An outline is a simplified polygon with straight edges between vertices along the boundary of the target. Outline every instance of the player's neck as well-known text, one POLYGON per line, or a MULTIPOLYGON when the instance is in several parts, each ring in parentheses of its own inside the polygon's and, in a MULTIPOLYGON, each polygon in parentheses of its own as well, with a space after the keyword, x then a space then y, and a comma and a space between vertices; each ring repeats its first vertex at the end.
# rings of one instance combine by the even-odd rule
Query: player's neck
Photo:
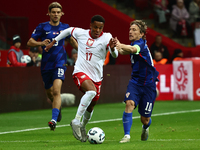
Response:
POLYGON ((53 26, 58 26, 60 22, 58 21, 59 22, 54 22, 50 20, 50 22, 49 23, 53 26))

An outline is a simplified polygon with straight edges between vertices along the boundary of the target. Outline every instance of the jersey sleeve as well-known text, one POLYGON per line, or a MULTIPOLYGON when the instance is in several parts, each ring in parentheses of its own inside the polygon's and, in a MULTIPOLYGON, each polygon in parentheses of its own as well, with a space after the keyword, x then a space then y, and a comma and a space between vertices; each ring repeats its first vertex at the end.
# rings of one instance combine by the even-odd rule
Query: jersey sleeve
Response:
MULTIPOLYGON (((71 27, 67 24, 65 24, 64 28, 65 26, 65 30, 66 29, 71 27)), ((70 39, 71 35, 72 34, 69 35, 65 38, 70 39)))
POLYGON ((77 39, 83 32, 85 30, 81 28, 74 27, 71 32, 71 35, 75 38, 77 39))
POLYGON ((40 38, 42 34, 42 31, 43 29, 41 24, 39 24, 33 32, 31 36, 33 38, 36 40, 38 40, 39 36, 40 38))
POLYGON ((137 52, 134 54, 138 55, 141 51, 142 52, 144 46, 144 42, 141 41, 141 38, 140 40, 133 42, 135 43, 131 46, 133 46, 137 48, 137 52))

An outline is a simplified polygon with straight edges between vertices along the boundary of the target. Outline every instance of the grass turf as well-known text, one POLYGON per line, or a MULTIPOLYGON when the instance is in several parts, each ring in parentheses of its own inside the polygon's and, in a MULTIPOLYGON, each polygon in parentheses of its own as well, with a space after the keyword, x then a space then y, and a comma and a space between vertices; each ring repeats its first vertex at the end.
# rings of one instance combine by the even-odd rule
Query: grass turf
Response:
POLYGON ((121 103, 109 104, 102 104, 95 106, 94 114, 90 123, 86 126, 87 130, 96 126, 102 128, 106 134, 106 138, 103 144, 99 144, 95 145, 88 142, 82 143, 73 137, 71 128, 69 125, 70 121, 74 118, 77 108, 78 107, 66 107, 62 109, 62 113, 63 117, 61 122, 57 126, 56 130, 53 132, 48 128, 47 123, 51 118, 51 110, 49 109, 45 110, 29 111, 9 113, 0 114, 1 123, 0 128, 0 150, 52 150, 50 149, 59 150, 65 149, 74 150, 80 149, 83 150, 88 150, 92 149, 99 150, 122 150, 133 149, 140 150, 144 149, 153 150, 200 150, 200 114, 200 101, 196 101, 192 102, 188 101, 157 101, 154 106, 152 121, 150 128, 150 133, 148 141, 141 141, 140 138, 142 125, 136 108, 133 113, 133 123, 131 131, 131 142, 129 143, 120 144, 119 141, 123 136, 123 125, 121 119, 125 106, 126 105, 121 103), (24 131, 24 129, 33 129, 30 131, 24 131), (96 124, 94 121, 102 121, 96 124), (198 110, 195 112, 191 112, 191 110, 198 110), (12 131, 17 131, 19 132, 9 133, 12 131))

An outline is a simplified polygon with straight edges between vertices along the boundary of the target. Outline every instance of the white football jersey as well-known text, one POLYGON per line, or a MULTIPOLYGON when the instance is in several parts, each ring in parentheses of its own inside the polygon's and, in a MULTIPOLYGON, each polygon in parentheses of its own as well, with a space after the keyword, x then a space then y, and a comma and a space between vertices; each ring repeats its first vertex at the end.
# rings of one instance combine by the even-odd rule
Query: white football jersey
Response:
POLYGON ((73 74, 80 72, 82 72, 89 76, 94 82, 97 82, 102 81, 103 77, 103 65, 106 57, 107 51, 107 47, 112 36, 110 33, 102 33, 97 39, 93 39, 90 34, 90 29, 86 30, 79 28, 74 28, 71 33, 72 36, 77 40, 78 44, 78 57, 76 62, 74 68, 73 74))

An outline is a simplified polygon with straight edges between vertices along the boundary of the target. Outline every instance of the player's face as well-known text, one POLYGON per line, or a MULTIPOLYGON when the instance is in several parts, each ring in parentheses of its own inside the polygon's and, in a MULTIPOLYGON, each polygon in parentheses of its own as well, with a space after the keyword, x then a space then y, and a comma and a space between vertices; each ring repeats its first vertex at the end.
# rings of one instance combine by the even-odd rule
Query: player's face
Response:
POLYGON ((60 19, 62 15, 62 12, 60 8, 52 8, 50 12, 49 13, 50 18, 50 22, 54 24, 59 23, 60 19))
POLYGON ((94 21, 94 22, 90 24, 91 31, 91 35, 93 39, 94 39, 98 38, 103 30, 104 24, 103 22, 94 21))
POLYGON ((131 26, 129 30, 129 39, 132 43, 133 42, 140 39, 141 38, 143 38, 141 37, 145 34, 144 33, 140 33, 140 31, 139 27, 135 24, 131 25, 131 26))

